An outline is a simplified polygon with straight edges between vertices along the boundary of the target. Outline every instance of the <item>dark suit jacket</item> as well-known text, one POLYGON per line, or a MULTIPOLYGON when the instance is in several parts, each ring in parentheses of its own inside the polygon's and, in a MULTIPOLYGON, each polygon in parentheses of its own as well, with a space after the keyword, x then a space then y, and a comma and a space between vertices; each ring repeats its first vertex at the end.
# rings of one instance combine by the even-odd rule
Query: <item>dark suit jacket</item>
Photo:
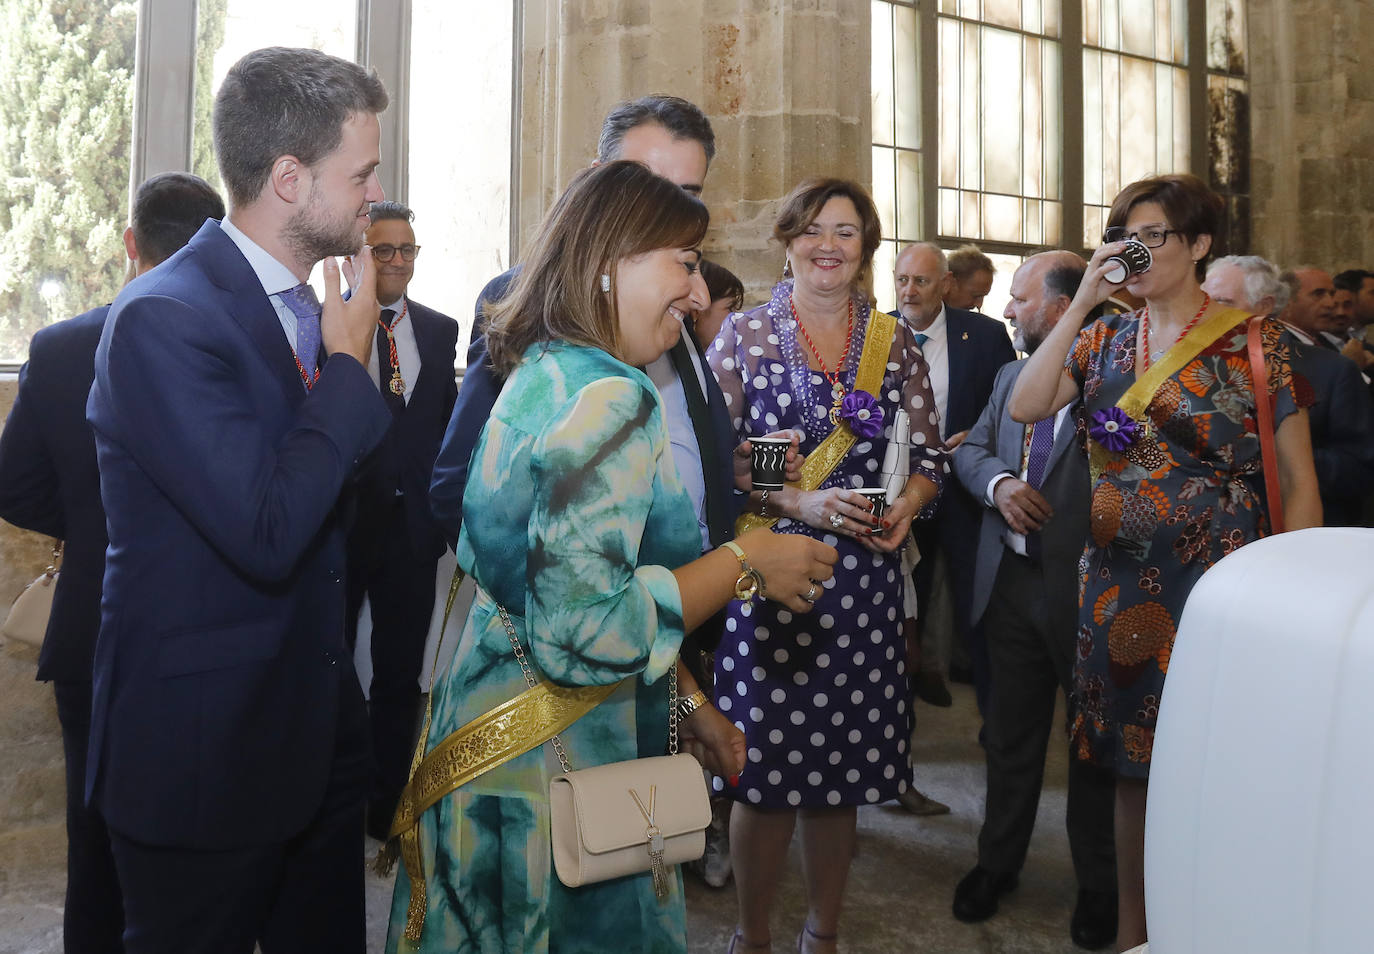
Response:
MULTIPOLYGON (((438 524, 451 544, 456 544, 461 518, 462 499, 472 453, 504 383, 491 366, 483 334, 486 323, 483 306, 503 299, 519 270, 517 266, 490 281, 479 294, 475 310, 475 322, 462 385, 434 467, 430 492, 431 506, 438 524)), ((699 447, 713 441, 722 465, 716 474, 704 473, 708 494, 718 495, 717 499, 730 502, 727 519, 707 522, 712 544, 717 546, 733 537, 732 519, 737 508, 733 505, 732 431, 721 391, 701 352, 691 343, 684 343, 699 368, 703 369, 706 386, 705 397, 712 423, 709 431, 698 428, 696 434, 699 447)), ((698 381, 690 381, 685 386, 698 388, 698 381)), ((684 328, 684 339, 691 334, 684 328)))
POLYGON ((40 680, 89 681, 100 614, 100 599, 107 541, 93 434, 84 414, 94 372, 94 355, 110 306, 106 305, 38 331, 31 340, 29 360, 20 371, 18 394, 0 440, 0 517, 18 526, 64 540, 63 564, 54 595, 52 613, 40 656, 37 675, 40 680))
POLYGON ((356 523, 349 547, 370 547, 383 529, 370 517, 377 515, 388 517, 392 509, 385 506, 399 489, 403 494, 403 507, 416 558, 436 559, 444 552, 445 540, 434 521, 429 504, 429 485, 439 445, 453 410, 458 390, 454 369, 458 328, 456 320, 407 298, 407 318, 413 329, 422 365, 405 408, 379 446, 369 458, 360 477, 356 523))
POLYGON ((181 251, 125 288, 112 307, 97 353, 88 413, 95 435, 110 540, 95 660, 88 793, 112 829, 148 844, 222 850, 280 842, 300 832, 318 810, 329 777, 341 707, 362 704, 344 647, 344 534, 337 514, 340 491, 391 424, 391 414, 365 369, 350 356, 332 355, 308 395, 274 309, 252 268, 217 222, 211 221, 181 251))
POLYGON ((1363 498, 1374 490, 1374 403, 1354 362, 1324 347, 1303 345, 1285 331, 1285 338, 1291 345, 1293 371, 1311 386, 1314 402, 1308 411, 1315 466, 1323 508, 1324 524, 1328 526, 1361 526, 1363 498))
MULTIPOLYGON (((1086 458, 1076 445, 1074 416, 1071 410, 1056 433, 1041 492, 1053 508, 1053 515, 1040 532, 1040 567, 1050 608, 1052 632, 1071 634, 1076 630, 1078 564, 1088 533, 1090 503, 1089 472, 1086 458)), ((1007 409, 1010 393, 1026 362, 1022 360, 1004 366, 997 375, 990 402, 964 442, 953 454, 954 471, 969 495, 983 502, 989 482, 999 473, 1009 473, 1019 478, 1026 426, 1012 420, 1007 409)), ((1000 563, 1007 548, 1001 537, 1008 527, 999 510, 984 503, 973 585, 972 620, 981 619, 989 600, 1000 563)))
MULTIPOLYGON (((973 312, 946 307, 946 335, 949 384, 944 433, 952 435, 971 428, 978 420, 991 395, 998 371, 1016 356, 1003 324, 995 319, 973 312)), ((944 493, 939 509, 928 525, 916 524, 916 539, 925 551, 934 543, 946 553, 952 585, 956 623, 961 631, 969 625, 968 597, 982 508, 981 499, 969 495, 955 484, 944 493)), ((931 562, 923 559, 917 570, 919 589, 926 596, 931 562)))

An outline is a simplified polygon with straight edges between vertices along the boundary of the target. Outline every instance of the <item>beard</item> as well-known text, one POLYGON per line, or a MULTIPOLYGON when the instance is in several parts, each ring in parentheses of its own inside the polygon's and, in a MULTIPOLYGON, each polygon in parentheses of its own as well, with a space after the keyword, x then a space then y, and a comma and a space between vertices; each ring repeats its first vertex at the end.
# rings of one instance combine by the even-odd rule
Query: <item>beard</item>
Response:
POLYGON ((284 227, 283 239, 298 261, 311 267, 326 257, 353 255, 359 251, 363 243, 363 233, 354 213, 332 213, 326 206, 316 183, 312 184, 305 206, 291 216, 284 227))

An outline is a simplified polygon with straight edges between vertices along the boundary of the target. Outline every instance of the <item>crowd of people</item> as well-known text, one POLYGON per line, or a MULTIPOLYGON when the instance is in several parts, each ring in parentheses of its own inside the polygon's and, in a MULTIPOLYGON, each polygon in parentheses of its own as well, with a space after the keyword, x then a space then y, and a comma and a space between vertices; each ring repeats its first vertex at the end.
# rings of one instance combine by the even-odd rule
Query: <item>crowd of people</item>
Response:
POLYGON ((917 815, 947 809, 918 792, 910 752, 915 698, 947 706, 950 653, 966 656, 982 723, 988 789, 975 866, 952 890, 953 916, 972 923, 994 916, 1026 860, 1060 693, 1070 715, 1067 831, 1078 886, 1070 936, 1085 949, 1145 942, 1144 825, 1154 732, 1181 609, 1202 573, 1235 548, 1282 529, 1369 522, 1374 482, 1374 272, 1279 268, 1254 256, 1217 257, 1222 201, 1192 175, 1153 176, 1121 190, 1093 256, 1046 249, 1015 270, 1003 323, 980 313, 996 269, 977 248, 915 243, 896 256, 892 312, 872 292, 882 225, 866 188, 845 178, 808 177, 781 200, 773 227, 782 277, 754 308, 737 276, 701 256, 710 216, 702 196, 716 144, 707 116, 685 99, 656 95, 620 104, 606 118, 593 160, 553 203, 518 265, 482 289, 461 389, 453 375, 459 324, 407 295, 419 254, 414 211, 381 195, 378 117, 389 97, 374 73, 321 52, 272 48, 249 53, 228 72, 215 102, 213 139, 229 203, 193 175, 166 173, 139 186, 125 240, 132 278, 113 303, 37 333, 0 446, 0 517, 66 541, 66 557, 37 677, 55 683, 67 763, 68 951, 364 951, 364 831, 400 854, 387 951, 686 951, 682 875, 645 872, 570 888, 551 862, 549 783, 565 770, 663 754, 670 732, 707 772, 716 805, 703 873, 717 887, 733 873, 739 915, 729 953, 837 950, 859 807, 895 799, 917 815), (452 658, 424 706, 419 680, 439 558, 448 544, 476 591, 452 658), (540 690, 596 690, 560 729, 507 719, 510 701, 540 690), (808 912, 784 946, 771 938, 773 907, 796 833, 808 912), (749 460, 757 438, 788 440, 782 489, 755 490, 749 460), (449 739, 446 792, 417 811, 411 774, 449 739), (363 600, 372 608, 367 696, 351 662, 363 600), (500 735, 504 756, 463 763, 462 744, 482 732, 500 735), (955 625, 943 634, 923 610, 947 587, 955 625), (880 513, 868 492, 896 458, 902 466, 880 513), (1131 245, 1149 249, 1150 267, 1121 278, 1131 245), (324 262, 324 302, 305 281, 324 262))

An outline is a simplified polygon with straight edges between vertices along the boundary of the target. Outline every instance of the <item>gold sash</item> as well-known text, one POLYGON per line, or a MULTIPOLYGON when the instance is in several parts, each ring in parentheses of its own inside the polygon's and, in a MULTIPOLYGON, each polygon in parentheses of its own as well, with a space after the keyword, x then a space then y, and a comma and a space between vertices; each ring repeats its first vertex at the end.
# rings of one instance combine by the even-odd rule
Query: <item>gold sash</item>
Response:
MULTIPOLYGON (((1153 439, 1153 428, 1145 414, 1147 407, 1165 381, 1184 367, 1228 331, 1250 317, 1249 313, 1236 308, 1228 308, 1217 312, 1195 326, 1169 349, 1159 362, 1152 364, 1143 375, 1139 376, 1118 401, 1116 405, 1138 424, 1141 429, 1136 441, 1153 439)), ((1119 456, 1089 437, 1090 484, 1095 485, 1108 464, 1119 456)))
MULTIPOLYGON (((878 398, 896 325, 896 317, 874 309, 870 314, 867 334, 855 381, 855 391, 862 390, 878 398)), ((803 491, 815 490, 827 479, 857 441, 857 437, 843 419, 837 421, 833 430, 804 461, 799 482, 787 484, 803 491)), ((735 535, 739 536, 751 529, 774 526, 779 517, 764 517, 752 512, 745 512, 736 520, 735 535)))
MULTIPOLYGON (((432 750, 424 755, 432 711, 427 700, 425 719, 412 766, 410 779, 402 793, 390 831, 390 839, 399 843, 400 856, 411 882, 404 939, 419 942, 428 910, 418 825, 421 815, 449 794, 488 771, 537 747, 568 727, 611 695, 622 684, 568 688, 545 681, 494 707, 448 735, 432 750)), ((456 570, 445 611, 445 623, 463 576, 456 570)), ((432 671, 430 688, 432 697, 434 675, 432 671)))

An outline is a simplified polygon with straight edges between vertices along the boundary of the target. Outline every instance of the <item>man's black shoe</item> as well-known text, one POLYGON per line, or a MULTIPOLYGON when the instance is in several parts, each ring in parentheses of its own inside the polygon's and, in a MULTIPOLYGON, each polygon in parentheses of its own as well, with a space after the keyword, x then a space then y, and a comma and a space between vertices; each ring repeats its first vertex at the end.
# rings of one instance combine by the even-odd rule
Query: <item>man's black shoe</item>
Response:
POLYGON ((1115 893, 1082 889, 1078 893, 1077 903, 1071 921, 1071 937, 1075 944, 1085 949, 1094 950, 1107 946, 1116 939, 1118 927, 1118 899, 1115 893))
POLYGON ((916 674, 913 680, 913 689, 915 697, 933 706, 940 707, 952 707, 952 697, 943 677, 937 672, 922 670, 916 674))
POLYGON ((997 913, 1000 897, 1017 887, 1018 877, 1016 873, 997 873, 976 865, 958 884, 955 891, 952 909, 955 917, 961 921, 972 923, 984 921, 997 913))

